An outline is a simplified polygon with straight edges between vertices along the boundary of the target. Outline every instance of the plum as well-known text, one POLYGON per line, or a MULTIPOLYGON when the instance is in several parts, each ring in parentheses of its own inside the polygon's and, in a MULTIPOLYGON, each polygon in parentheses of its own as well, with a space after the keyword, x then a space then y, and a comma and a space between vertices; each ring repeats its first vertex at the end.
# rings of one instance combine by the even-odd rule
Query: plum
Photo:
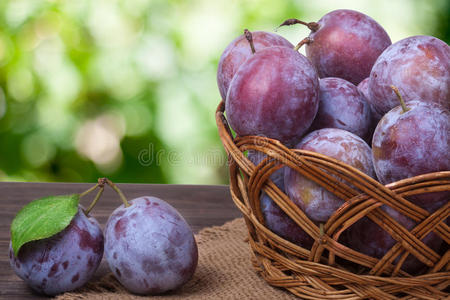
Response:
POLYGON ((323 16, 318 22, 307 23, 294 19, 287 20, 281 25, 290 25, 300 23, 308 26, 311 31, 310 36, 303 41, 306 42, 306 54, 318 71, 320 77, 340 77, 357 85, 364 79, 369 76, 372 67, 379 55, 391 44, 391 40, 385 30, 374 20, 365 14, 353 10, 341 9, 332 11, 323 16))
POLYGON ((406 103, 408 111, 404 111, 400 105, 387 113, 380 121, 374 133, 372 147, 374 167, 377 175, 381 183, 386 184, 422 174, 439 171, 450 170, 450 112, 445 108, 435 104, 415 100, 406 103))
MULTIPOLYGON (((279 188, 284 187, 284 174, 283 167, 282 167, 271 174, 270 178, 279 188)), ((248 159, 256 166, 264 159, 266 158, 266 154, 259 152, 255 150, 249 150, 248 153, 248 159)))
POLYGON ((312 32, 309 37, 311 42, 306 45, 306 54, 316 67, 321 78, 326 77, 339 77, 347 80, 356 85, 369 76, 372 67, 379 55, 392 43, 386 31, 374 20, 365 14, 356 11, 343 9, 333 11, 325 15, 317 22, 319 26, 317 30, 312 32))
POLYGON ((111 270, 122 285, 130 291, 137 294, 158 294, 178 288, 193 276, 198 262, 198 250, 193 234, 189 226, 182 216, 174 208, 160 198, 144 196, 129 201, 130 206, 126 207, 122 204, 109 217, 105 230, 105 256, 111 270))
POLYGON ((371 125, 372 131, 374 130, 377 124, 382 117, 383 115, 378 114, 374 108, 372 108, 371 97, 370 99, 369 90, 369 85, 370 77, 369 77, 365 79, 357 86, 357 87, 360 92, 364 97, 369 105, 371 112, 371 125))
MULTIPOLYGON (((310 249, 314 241, 309 235, 286 214, 266 193, 262 192, 260 200, 260 205, 262 214, 264 218, 265 224, 268 228, 276 234, 285 239, 300 246, 305 248, 310 249)), ((284 193, 284 180, 280 180, 275 183, 284 193)), ((281 176, 277 178, 283 179, 281 176)))
MULTIPOLYGON (((439 192, 430 192, 406 197, 408 200, 415 204, 431 213, 432 213, 445 204, 449 201, 450 197, 450 192, 446 191, 443 191, 439 192)), ((447 220, 447 222, 450 221, 450 220, 447 220)))
MULTIPOLYGON (((266 227, 279 236, 302 247, 311 248, 313 243, 313 239, 288 216, 263 190, 260 196, 260 206, 266 227)), ((284 169, 287 167, 283 167, 271 174, 270 178, 277 187, 285 193, 284 184, 284 169)), ((260 163, 266 156, 265 154, 254 150, 249 150, 248 155, 249 160, 253 162, 256 165, 260 163)))
MULTIPOLYGON (((375 175, 372 164, 371 151, 369 146, 359 137, 345 130, 333 128, 327 128, 318 130, 312 132, 303 138, 295 148, 317 152, 339 160, 363 172, 372 177, 376 176, 375 175)), ((292 201, 302 209, 311 220, 318 222, 326 222, 333 212, 342 205, 344 201, 314 182, 306 178, 290 168, 285 168, 285 186, 287 193, 292 201)))
MULTIPOLYGON (((397 243, 390 234, 368 218, 364 217, 351 226, 344 234, 345 240, 349 247, 364 254, 377 258, 382 258, 392 246, 397 243)), ((401 269, 411 274, 416 275, 422 272, 427 266, 410 254, 402 265, 401 269)), ((382 209, 386 212, 396 221, 407 229, 410 230, 417 225, 415 222, 393 209, 387 206, 382 206, 382 209)), ((438 252, 442 244, 442 240, 435 233, 430 233, 421 240, 435 252, 438 252)), ((394 262, 395 264, 398 260, 398 257, 394 262)))
POLYGON ((376 61, 370 74, 369 89, 370 100, 372 107, 379 116, 382 116, 390 110, 398 105, 397 97, 390 87, 392 85, 396 86, 406 101, 417 100, 436 103, 450 109, 450 47, 444 42, 434 37, 428 36, 412 36, 399 41, 393 44, 384 51, 376 61))
MULTIPOLYGON (((410 177, 433 172, 450 170, 450 111, 435 103, 412 100, 406 104, 407 112, 400 105, 388 112, 380 121, 374 133, 372 148, 375 171, 381 183, 386 184, 410 177)), ((432 212, 447 202, 450 196, 450 192, 436 192, 411 196, 407 198, 422 208, 432 212)))
MULTIPOLYGON (((225 100, 230 83, 241 64, 246 61, 247 58, 252 55, 252 51, 248 41, 246 39, 245 35, 241 35, 232 41, 226 48, 222 54, 219 61, 217 73, 217 82, 222 99, 225 100)), ((273 33, 261 31, 254 31, 252 35, 253 44, 256 51, 258 51, 264 48, 274 46, 283 46, 291 49, 295 47, 287 40, 279 35, 273 33)))
POLYGON ((229 123, 235 132, 240 136, 253 135, 260 135, 279 140, 288 146, 293 145, 300 140, 302 135, 308 130, 317 112, 319 100, 319 85, 317 73, 307 58, 291 48, 277 46, 262 49, 250 57, 239 69, 231 82, 227 96, 226 105, 226 111, 229 123))
POLYGON ((365 97, 366 101, 369 105, 371 114, 370 115, 370 123, 368 131, 364 139, 369 145, 371 145, 373 134, 378 123, 382 116, 382 115, 377 114, 375 110, 372 107, 372 106, 369 94, 369 82, 370 78, 369 77, 361 81, 361 82, 357 87, 360 92, 365 97))
POLYGON ((15 256, 10 243, 10 262, 11 266, 17 275, 21 278, 35 291, 48 295, 54 295, 81 287, 90 279, 97 269, 102 259, 104 247, 104 240, 102 231, 98 223, 93 217, 87 217, 80 207, 78 212, 74 217, 69 225, 62 231, 52 237, 27 243, 21 247, 17 256, 15 256))
POLYGON ((318 113, 311 127, 314 130, 325 128, 338 128, 346 130, 355 134, 362 138, 367 135, 369 128, 371 119, 370 112, 370 108, 363 95, 358 90, 356 86, 344 79, 331 77, 325 78, 319 80, 320 90, 319 97, 320 99, 318 113))
POLYGON ((385 30, 374 20, 365 14, 356 11, 343 9, 333 11, 323 16, 318 22, 318 30, 312 32, 309 37, 311 42, 306 45, 306 54, 316 67, 321 78, 326 77, 339 77, 347 80, 356 85, 369 76, 372 67, 379 55, 391 44, 391 40, 385 30))
POLYGON ((357 88, 360 92, 365 98, 366 100, 370 105, 369 101, 370 101, 368 89, 369 85, 369 77, 367 77, 357 85, 357 88))
MULTIPOLYGON (((450 113, 448 109, 432 102, 412 100, 406 103, 405 108, 401 106, 396 107, 390 111, 382 118, 377 127, 374 134, 372 148, 375 171, 381 183, 386 184, 423 174, 440 171, 450 170, 450 127, 450 113)), ((450 192, 435 192, 407 197, 410 201, 431 213, 446 203, 450 196, 450 192)), ((397 96, 401 102, 403 100, 398 92, 397 96)))

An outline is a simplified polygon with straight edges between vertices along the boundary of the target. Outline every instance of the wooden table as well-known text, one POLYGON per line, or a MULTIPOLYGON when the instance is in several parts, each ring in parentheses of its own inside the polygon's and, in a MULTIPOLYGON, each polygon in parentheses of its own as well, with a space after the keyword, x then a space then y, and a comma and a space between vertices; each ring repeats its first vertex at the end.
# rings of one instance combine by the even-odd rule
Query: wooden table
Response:
MULTIPOLYGON (((141 196, 156 196, 166 201, 176 208, 185 218, 195 232, 205 227, 216 225, 221 225, 225 222, 241 216, 231 199, 228 186, 175 185, 141 184, 117 184, 129 200, 141 196)), ((13 183, 5 182, 0 184, 0 295, 0 299, 37 299, 43 297, 36 294, 14 273, 9 264, 8 250, 10 238, 9 230, 11 222, 17 212, 27 203, 34 199, 45 196, 62 194, 81 193, 95 184, 53 183, 13 183)), ((121 204, 119 197, 109 188, 105 188, 105 192, 97 205, 93 210, 92 215, 104 226, 108 217, 115 208, 121 204)), ((93 279, 98 278, 108 272, 108 267, 105 261, 103 260, 93 279)), ((95 192, 81 199, 81 203, 88 206, 95 195, 95 192)))

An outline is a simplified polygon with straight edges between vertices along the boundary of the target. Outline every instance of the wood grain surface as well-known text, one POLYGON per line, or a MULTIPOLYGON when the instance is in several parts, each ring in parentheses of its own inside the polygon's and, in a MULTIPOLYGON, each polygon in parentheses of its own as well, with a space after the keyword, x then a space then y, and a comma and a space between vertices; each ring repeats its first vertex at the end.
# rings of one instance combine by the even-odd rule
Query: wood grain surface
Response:
MULTIPOLYGON (((241 216, 231 199, 228 186, 175 185, 141 184, 117 184, 129 200, 141 196, 154 196, 163 199, 176 208, 184 217, 195 232, 205 227, 216 225, 221 225, 225 222, 241 216)), ((30 289, 25 284, 20 278, 15 275, 9 264, 8 249, 10 238, 9 228, 12 220, 21 207, 34 199, 46 196, 63 194, 80 193, 86 190, 95 184, 55 183, 18 183, 0 182, 0 299, 34 299, 45 298, 36 294, 30 289)), ((119 197, 110 188, 106 188, 103 196, 91 213, 100 223, 104 227, 108 217, 115 208, 121 204, 119 197)), ((108 272, 108 267, 104 259, 92 280, 99 278, 108 272)), ((80 203, 87 207, 95 195, 95 192, 81 199, 80 203)))

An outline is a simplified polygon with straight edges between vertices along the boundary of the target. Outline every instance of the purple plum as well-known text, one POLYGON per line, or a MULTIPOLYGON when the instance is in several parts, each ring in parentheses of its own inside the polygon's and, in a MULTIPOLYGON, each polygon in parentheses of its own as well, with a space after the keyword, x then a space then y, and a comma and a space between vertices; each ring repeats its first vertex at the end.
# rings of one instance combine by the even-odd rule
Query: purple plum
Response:
POLYGON ((290 48, 277 46, 265 48, 255 53, 241 66, 231 82, 226 101, 226 111, 229 124, 239 136, 254 135, 260 135, 278 140, 287 145, 294 145, 309 128, 317 112, 319 101, 319 85, 317 73, 307 58, 290 48))
POLYGON ((109 217, 105 230, 105 255, 111 270, 124 287, 133 293, 145 295, 152 294, 159 294, 178 288, 189 280, 194 274, 198 260, 198 250, 193 234, 189 226, 182 216, 169 204, 158 198, 144 196, 129 201, 130 206, 126 207, 122 204, 109 217))
MULTIPOLYGON (((264 219, 266 226, 272 231, 276 234, 283 238, 304 248, 310 249, 314 241, 309 235, 286 214, 266 193, 262 192, 260 202, 261 209, 264 219)), ((277 185, 284 193, 284 185, 283 181, 278 181, 277 185)))
POLYGON ((370 108, 363 95, 358 90, 356 86, 344 79, 331 77, 325 78, 319 80, 320 88, 320 101, 317 115, 311 127, 314 130, 325 128, 337 128, 349 131, 364 139, 368 133, 371 119, 370 112, 370 108))
POLYGON ((406 102, 413 100, 436 103, 450 109, 450 47, 444 42, 434 37, 428 36, 412 36, 399 41, 393 44, 384 51, 377 60, 374 65, 370 75, 369 88, 370 102, 376 114, 381 117, 393 108, 399 105, 397 97, 391 88, 391 84, 397 87, 406 102))
MULTIPOLYGON (((243 63, 253 54, 245 35, 241 35, 233 40, 226 48, 220 58, 217 73, 217 82, 222 99, 225 100, 230 83, 232 79, 242 63, 243 63)), ((252 31, 252 37, 255 50, 258 51, 264 48, 274 46, 281 46, 293 49, 294 47, 289 41, 279 35, 273 33, 261 31, 252 31)))
POLYGON ((369 105, 371 113, 370 116, 370 123, 368 132, 364 139, 369 145, 371 145, 373 134, 378 123, 382 116, 376 113, 376 111, 372 108, 371 99, 369 95, 369 82, 370 78, 369 77, 365 79, 357 86, 357 87, 360 92, 364 97, 369 105))
POLYGON ((391 40, 385 30, 374 20, 365 14, 351 10, 342 9, 330 12, 325 15, 315 25, 309 28, 313 30, 309 36, 309 42, 306 46, 306 55, 312 62, 317 69, 320 77, 340 77, 357 85, 364 79, 369 76, 371 69, 379 55, 391 44, 391 40))
POLYGON ((368 103, 369 101, 369 94, 368 90, 369 86, 369 77, 367 77, 357 85, 357 87, 360 92, 365 98, 368 103))
MULTIPOLYGON (((376 128, 373 139, 372 148, 375 171, 381 183, 385 184, 427 173, 450 170, 450 111, 441 106, 432 102, 414 101, 406 102, 406 108, 410 110, 405 112, 401 106, 394 108, 383 117, 376 128)), ((447 202, 450 196, 450 192, 435 192, 407 197, 410 201, 430 212, 434 211, 447 202)))
POLYGON ((79 288, 89 281, 97 269, 102 259, 104 247, 104 240, 102 231, 98 223, 93 217, 87 217, 80 207, 78 212, 66 228, 52 237, 40 240, 28 242, 21 247, 17 256, 15 256, 10 243, 10 260, 11 266, 17 275, 21 278, 35 291, 48 295, 54 295, 79 288))
POLYGON ((432 103, 428 103, 420 101, 411 101, 406 103, 408 111, 404 112, 402 106, 398 106, 390 111, 382 118, 377 127, 374 134, 372 148, 375 171, 381 183, 386 184, 422 174, 440 171, 450 170, 450 112, 443 107, 432 103))
MULTIPOLYGON (((339 160, 351 166, 372 177, 376 177, 373 168, 370 148, 361 138, 350 132, 341 129, 331 128, 327 128, 314 131, 303 138, 295 148, 317 152, 339 160)), ((285 186, 287 193, 292 201, 303 210, 310 219, 317 222, 326 222, 331 215, 342 205, 344 201, 314 182, 306 178, 290 168, 285 168, 285 186)))
MULTIPOLYGON (((390 234, 368 218, 364 217, 353 225, 344 233, 349 247, 355 250, 375 258, 382 258, 393 245, 397 243, 390 234)), ((426 266, 412 255, 409 255, 403 264, 401 269, 415 276, 425 270, 426 266)), ((382 209, 386 212, 396 221, 407 229, 410 230, 417 225, 415 222, 401 214, 395 210, 387 206, 382 206, 382 209)), ((435 252, 438 252, 442 244, 442 240, 435 233, 430 233, 421 240, 435 252)), ((398 260, 397 258, 394 262, 395 264, 398 260)))

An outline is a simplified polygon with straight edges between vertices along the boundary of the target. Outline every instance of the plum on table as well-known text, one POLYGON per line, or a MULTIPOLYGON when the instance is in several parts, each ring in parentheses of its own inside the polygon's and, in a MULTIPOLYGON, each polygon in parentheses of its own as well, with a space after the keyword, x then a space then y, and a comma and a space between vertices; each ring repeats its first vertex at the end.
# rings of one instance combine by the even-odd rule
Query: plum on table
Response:
POLYGON ((189 280, 194 274, 198 260, 198 250, 193 234, 189 226, 182 216, 170 205, 161 199, 154 197, 139 197, 128 202, 129 206, 121 205, 110 215, 105 228, 105 256, 111 270, 120 283, 131 292, 138 294, 158 294, 178 288, 189 280))
POLYGON ((21 247, 17 256, 15 256, 10 243, 10 262, 11 266, 17 275, 21 278, 35 291, 48 295, 54 295, 79 288, 89 281, 97 269, 103 256, 104 244, 103 234, 97 221, 92 217, 86 216, 81 207, 78 212, 67 227, 62 231, 51 237, 27 243, 21 247))

